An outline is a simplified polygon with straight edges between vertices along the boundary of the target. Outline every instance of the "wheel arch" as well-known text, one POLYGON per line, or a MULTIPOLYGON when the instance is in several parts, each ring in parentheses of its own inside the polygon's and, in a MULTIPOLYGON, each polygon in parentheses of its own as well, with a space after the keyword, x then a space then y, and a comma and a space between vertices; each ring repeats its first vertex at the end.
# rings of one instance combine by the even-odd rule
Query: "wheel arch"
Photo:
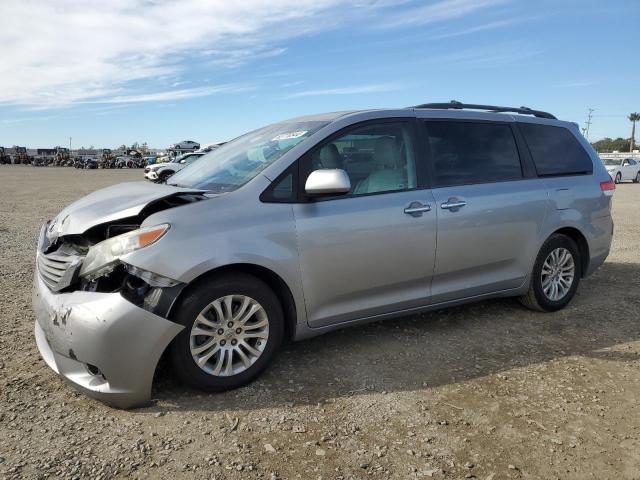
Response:
POLYGON ((272 290, 277 297, 283 309, 285 323, 284 327, 285 333, 285 338, 289 340, 293 339, 295 334, 297 321, 297 308, 294 297, 287 283, 275 272, 265 267, 259 265, 247 263, 236 263, 222 266, 212 269, 201 274, 192 280, 180 293, 171 306, 168 317, 170 319, 174 318, 175 313, 182 299, 196 286, 211 280, 212 278, 232 273, 243 273, 251 275, 266 283, 272 290))
POLYGON ((581 275, 583 278, 588 270, 590 259, 590 252, 588 242, 585 236, 577 227, 567 226, 555 230, 548 238, 552 235, 557 234, 562 234, 572 239, 578 247, 580 256, 581 270, 581 275))

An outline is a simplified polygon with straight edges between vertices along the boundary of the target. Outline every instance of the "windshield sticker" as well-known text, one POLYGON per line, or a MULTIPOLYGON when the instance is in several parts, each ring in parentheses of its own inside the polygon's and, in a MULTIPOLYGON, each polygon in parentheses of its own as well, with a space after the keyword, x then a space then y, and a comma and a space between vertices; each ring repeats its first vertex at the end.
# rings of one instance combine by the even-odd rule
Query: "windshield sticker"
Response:
POLYGON ((308 132, 306 131, 293 131, 295 132, 291 132, 280 134, 273 138, 272 141, 276 141, 287 140, 297 138, 302 136, 306 134, 308 132))

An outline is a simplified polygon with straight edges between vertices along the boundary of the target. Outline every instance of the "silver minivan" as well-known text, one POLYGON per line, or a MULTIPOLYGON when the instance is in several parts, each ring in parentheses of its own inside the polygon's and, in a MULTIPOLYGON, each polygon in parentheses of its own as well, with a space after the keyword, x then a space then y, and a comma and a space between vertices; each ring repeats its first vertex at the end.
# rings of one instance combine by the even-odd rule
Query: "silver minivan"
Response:
POLYGON ((495 297, 517 296, 525 306, 547 313, 563 308, 572 299, 580 281, 606 261, 612 238, 611 200, 615 185, 597 155, 575 125, 540 111, 452 102, 399 109, 344 112, 302 117, 270 125, 240 136, 173 175, 164 184, 126 183, 99 190, 70 205, 42 227, 37 248, 33 303, 36 315, 35 336, 42 357, 63 379, 91 396, 124 409, 149 401, 155 369, 163 353, 169 358, 175 375, 188 385, 207 391, 221 391, 247 384, 265 369, 285 339, 299 340, 345 326, 495 297))

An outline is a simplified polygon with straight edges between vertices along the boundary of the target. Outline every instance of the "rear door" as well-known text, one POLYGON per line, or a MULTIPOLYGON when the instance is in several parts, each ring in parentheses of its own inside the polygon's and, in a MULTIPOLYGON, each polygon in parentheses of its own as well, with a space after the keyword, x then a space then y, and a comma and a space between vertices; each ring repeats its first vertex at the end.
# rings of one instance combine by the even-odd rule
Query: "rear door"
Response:
POLYGON ((531 267, 531 254, 535 251, 547 207, 547 190, 536 176, 529 158, 523 163, 516 138, 519 133, 507 122, 443 120, 425 120, 423 125, 429 156, 430 175, 438 218, 437 225, 437 250, 432 286, 432 303, 438 303, 516 288, 524 283, 531 267))
POLYGON ((635 177, 636 173, 636 169, 633 160, 629 159, 624 159, 622 165, 622 176, 623 180, 633 180, 635 177))
POLYGON ((638 179, 638 176, 640 172, 640 166, 637 160, 633 159, 630 159, 631 171, 631 176, 630 180, 634 180, 638 179))

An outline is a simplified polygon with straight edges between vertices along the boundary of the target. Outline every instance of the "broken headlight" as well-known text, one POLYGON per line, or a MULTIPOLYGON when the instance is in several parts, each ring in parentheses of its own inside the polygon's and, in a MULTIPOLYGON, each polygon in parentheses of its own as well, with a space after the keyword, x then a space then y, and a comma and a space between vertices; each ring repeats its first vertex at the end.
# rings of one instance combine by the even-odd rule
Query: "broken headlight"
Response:
POLYGON ((162 237, 169 228, 169 223, 156 226, 142 228, 115 236, 90 247, 80 271, 80 276, 91 279, 99 277, 111 271, 118 262, 119 258, 127 254, 150 245, 154 243, 162 237))

